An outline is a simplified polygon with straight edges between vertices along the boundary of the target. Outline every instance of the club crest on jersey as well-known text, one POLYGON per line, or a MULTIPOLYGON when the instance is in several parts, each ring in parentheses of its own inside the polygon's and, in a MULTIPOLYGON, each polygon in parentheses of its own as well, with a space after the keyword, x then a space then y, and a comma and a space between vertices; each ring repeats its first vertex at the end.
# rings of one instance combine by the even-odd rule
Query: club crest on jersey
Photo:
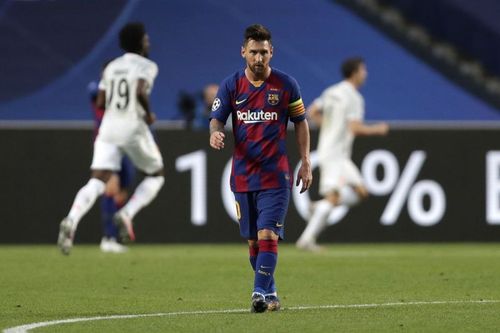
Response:
POLYGON ((237 120, 242 121, 246 124, 258 123, 265 122, 274 121, 278 120, 278 114, 275 112, 265 112, 262 110, 248 110, 244 111, 238 110, 237 113, 237 120))
POLYGON ((269 92, 267 97, 267 101, 269 105, 274 106, 278 105, 280 101, 280 97, 279 93, 273 92, 269 92))

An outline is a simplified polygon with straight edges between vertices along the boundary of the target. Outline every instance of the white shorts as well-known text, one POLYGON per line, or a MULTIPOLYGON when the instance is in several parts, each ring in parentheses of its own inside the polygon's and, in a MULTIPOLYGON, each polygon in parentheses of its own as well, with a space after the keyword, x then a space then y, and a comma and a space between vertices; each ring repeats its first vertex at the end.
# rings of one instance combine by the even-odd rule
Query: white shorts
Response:
POLYGON ((157 145, 150 131, 146 131, 143 135, 136 137, 137 139, 125 144, 116 144, 101 140, 98 135, 94 144, 94 152, 91 167, 92 170, 106 170, 119 171, 121 168, 121 161, 124 154, 126 154, 137 168, 147 174, 152 174, 163 168, 163 162, 161 154, 157 145))
POLYGON ((335 159, 337 160, 332 160, 325 163, 320 163, 320 174, 319 193, 323 196, 338 190, 347 185, 354 186, 358 186, 363 185, 363 180, 359 170, 355 164, 349 159, 335 159))

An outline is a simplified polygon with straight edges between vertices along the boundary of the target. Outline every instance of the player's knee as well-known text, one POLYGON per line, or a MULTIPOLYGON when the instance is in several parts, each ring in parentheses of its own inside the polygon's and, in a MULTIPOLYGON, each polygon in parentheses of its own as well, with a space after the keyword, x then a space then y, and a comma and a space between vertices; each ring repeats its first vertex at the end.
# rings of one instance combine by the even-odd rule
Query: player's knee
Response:
POLYGON ((92 170, 91 174, 91 178, 95 178, 105 183, 107 183, 111 177, 113 173, 111 170, 92 170))
POLYGON ((332 192, 326 196, 325 195, 325 199, 329 202, 334 206, 338 206, 340 203, 340 195, 338 191, 334 191, 332 192))
POLYGON ((358 195, 361 200, 365 200, 369 197, 369 193, 367 189, 363 186, 356 186, 358 187, 354 187, 354 190, 358 195))
POLYGON ((150 174, 147 174, 147 176, 154 177, 164 177, 164 170, 162 167, 161 169, 157 171, 150 174))
POLYGON ((259 249, 259 245, 257 240, 250 239, 252 240, 248 240, 249 249, 249 253, 250 257, 254 257, 258 255, 259 249))
POLYGON ((163 176, 156 176, 155 178, 159 179, 158 180, 159 186, 160 188, 164 185, 165 181, 165 177, 163 176))
POLYGON ((148 176, 144 179, 148 181, 149 186, 157 191, 164 185, 165 181, 165 180, 164 176, 148 176))
POLYGON ((276 234, 273 230, 269 229, 263 229, 258 231, 258 240, 277 240, 279 239, 279 235, 276 234))
POLYGON ((118 176, 115 174, 113 174, 110 178, 106 184, 106 188, 105 193, 106 196, 116 196, 119 192, 120 191, 119 180, 118 176))

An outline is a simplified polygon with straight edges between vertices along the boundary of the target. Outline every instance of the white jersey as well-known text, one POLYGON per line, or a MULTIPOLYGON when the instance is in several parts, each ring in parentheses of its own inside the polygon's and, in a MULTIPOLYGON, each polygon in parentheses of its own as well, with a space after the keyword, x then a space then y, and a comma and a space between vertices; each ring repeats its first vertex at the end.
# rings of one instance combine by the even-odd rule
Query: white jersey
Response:
POLYGON ((138 135, 143 135, 149 130, 147 125, 144 120, 145 111, 138 101, 136 92, 138 83, 140 79, 144 79, 147 83, 147 93, 150 94, 155 79, 158 73, 158 66, 153 61, 134 53, 127 53, 122 56, 117 58, 108 64, 104 71, 103 76, 99 85, 99 90, 105 90, 106 100, 106 104, 105 111, 101 125, 99 129, 98 139, 115 144, 124 144, 132 140, 138 135))
POLYGON ((352 148, 354 137, 348 126, 349 121, 363 121, 364 117, 364 100, 362 96, 350 82, 343 81, 326 89, 314 102, 322 110, 323 116, 320 132, 318 146, 318 156, 320 164, 327 163, 331 160, 351 158, 352 148))

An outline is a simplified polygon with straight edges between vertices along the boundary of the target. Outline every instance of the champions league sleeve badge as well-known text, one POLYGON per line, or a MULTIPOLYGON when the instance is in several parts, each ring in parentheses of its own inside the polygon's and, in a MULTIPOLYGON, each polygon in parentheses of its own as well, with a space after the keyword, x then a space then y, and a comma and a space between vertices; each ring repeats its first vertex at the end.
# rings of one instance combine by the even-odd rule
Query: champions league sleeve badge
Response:
POLYGON ((213 112, 217 111, 221 105, 221 101, 220 98, 215 98, 215 100, 213 102, 211 110, 213 112))

